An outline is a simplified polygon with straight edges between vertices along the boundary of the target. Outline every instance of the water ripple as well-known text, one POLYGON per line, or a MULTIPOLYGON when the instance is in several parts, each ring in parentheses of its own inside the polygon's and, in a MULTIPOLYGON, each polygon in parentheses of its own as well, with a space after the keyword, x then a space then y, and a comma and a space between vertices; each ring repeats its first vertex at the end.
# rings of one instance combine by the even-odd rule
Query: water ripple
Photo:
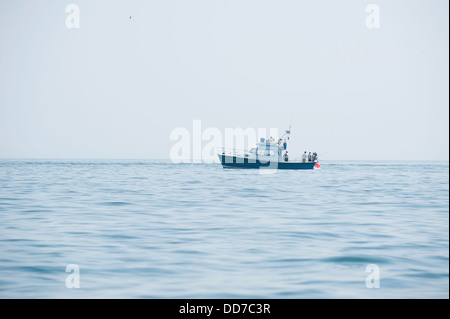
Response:
POLYGON ((0 298, 15 298, 249 298, 448 298, 449 250, 449 163, 407 162, 340 162, 322 163, 322 170, 306 172, 296 171, 262 175, 258 171, 226 170, 215 164, 173 164, 162 161, 4 160, 0 162, 0 298), (81 275, 81 289, 67 289, 65 284, 67 264, 78 264, 81 275), (368 264, 376 264, 380 269, 381 288, 376 290, 365 288, 368 264))

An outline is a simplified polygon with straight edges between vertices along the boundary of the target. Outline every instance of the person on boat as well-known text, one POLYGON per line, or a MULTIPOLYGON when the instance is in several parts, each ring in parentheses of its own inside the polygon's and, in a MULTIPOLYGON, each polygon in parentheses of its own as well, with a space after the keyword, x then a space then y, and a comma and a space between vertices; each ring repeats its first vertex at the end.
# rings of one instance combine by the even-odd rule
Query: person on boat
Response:
POLYGON ((315 162, 317 158, 317 154, 315 151, 313 154, 312 160, 313 158, 313 162, 315 162))
POLYGON ((302 160, 305 164, 307 157, 307 152, 305 151, 302 156, 302 160))
POLYGON ((308 162, 311 162, 312 160, 312 156, 311 152, 309 152, 308 157, 308 162))
POLYGON ((286 151, 284 155, 284 161, 287 162, 288 162, 288 151, 286 151))
POLYGON ((286 150, 287 148, 287 143, 285 139, 283 142, 283 149, 286 150))

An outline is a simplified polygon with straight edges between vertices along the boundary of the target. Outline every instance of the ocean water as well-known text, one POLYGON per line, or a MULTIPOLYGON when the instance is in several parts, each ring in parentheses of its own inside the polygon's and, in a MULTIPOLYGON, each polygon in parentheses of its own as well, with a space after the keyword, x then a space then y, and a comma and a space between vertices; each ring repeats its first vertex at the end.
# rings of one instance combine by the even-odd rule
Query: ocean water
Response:
POLYGON ((219 164, 177 164, 154 161, 0 160, 0 298, 449 298, 449 162, 323 162, 320 171, 278 171, 274 174, 262 174, 257 170, 222 169, 219 164), (70 264, 78 265, 80 288, 67 288, 66 279, 72 275, 65 267, 70 264), (379 278, 379 288, 368 288, 376 283, 379 278))

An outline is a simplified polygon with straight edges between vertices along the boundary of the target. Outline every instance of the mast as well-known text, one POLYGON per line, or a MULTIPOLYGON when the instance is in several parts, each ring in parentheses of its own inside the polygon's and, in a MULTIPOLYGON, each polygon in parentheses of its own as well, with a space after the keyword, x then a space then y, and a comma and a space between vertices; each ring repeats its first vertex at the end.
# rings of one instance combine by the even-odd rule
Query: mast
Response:
POLYGON ((286 135, 286 139, 289 140, 289 137, 291 133, 291 127, 293 115, 294 111, 292 111, 291 116, 289 127, 289 129, 287 130, 285 130, 285 133, 281 136, 282 140, 286 135))

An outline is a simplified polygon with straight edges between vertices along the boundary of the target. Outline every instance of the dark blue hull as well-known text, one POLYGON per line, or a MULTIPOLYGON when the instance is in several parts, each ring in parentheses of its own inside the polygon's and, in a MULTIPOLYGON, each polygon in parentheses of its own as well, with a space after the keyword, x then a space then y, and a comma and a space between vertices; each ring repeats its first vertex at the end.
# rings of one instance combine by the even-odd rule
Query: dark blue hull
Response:
POLYGON ((292 169, 296 170, 303 169, 314 169, 316 164, 315 162, 279 162, 263 162, 258 160, 239 157, 226 155, 218 155, 221 161, 223 168, 231 168, 254 169, 264 168, 281 169, 292 169))

